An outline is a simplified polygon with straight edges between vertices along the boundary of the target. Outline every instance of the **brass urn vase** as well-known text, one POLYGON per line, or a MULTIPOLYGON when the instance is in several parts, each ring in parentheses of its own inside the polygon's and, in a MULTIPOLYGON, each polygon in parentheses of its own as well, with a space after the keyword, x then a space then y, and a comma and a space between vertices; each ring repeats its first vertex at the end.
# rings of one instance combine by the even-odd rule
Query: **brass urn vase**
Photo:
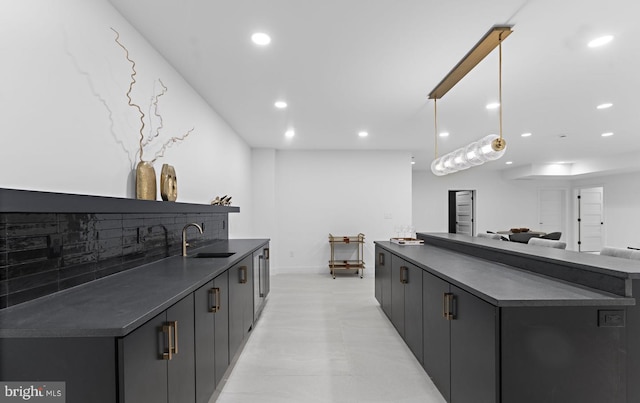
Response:
POLYGON ((153 165, 146 161, 140 161, 136 168, 136 198, 144 200, 156 200, 157 189, 156 186, 156 174, 153 165))

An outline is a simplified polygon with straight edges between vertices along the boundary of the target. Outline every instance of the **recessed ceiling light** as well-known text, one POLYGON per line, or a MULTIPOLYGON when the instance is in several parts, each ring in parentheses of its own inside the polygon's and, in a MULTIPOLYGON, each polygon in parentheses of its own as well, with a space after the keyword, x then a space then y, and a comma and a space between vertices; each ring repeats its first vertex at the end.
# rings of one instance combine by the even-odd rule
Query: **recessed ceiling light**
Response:
POLYGON ((611 103, 604 103, 599 105, 598 104, 597 109, 606 109, 611 107, 614 105, 611 103))
POLYGON ((528 137, 532 136, 532 133, 525 133, 521 134, 521 137, 528 137))
POLYGON ((605 137, 609 137, 614 135, 614 133, 612 132, 608 132, 604 133, 600 136, 605 137))
POLYGON ((514 163, 512 161, 508 161, 504 163, 507 165, 510 165, 514 163))
POLYGON ((411 163, 411 165, 415 165, 416 163, 416 162, 412 160, 411 163))
POLYGON ((594 39, 592 40, 588 43, 588 47, 594 48, 595 47, 599 47, 604 45, 607 44, 613 40, 613 35, 606 35, 594 39))
POLYGON ((288 138, 291 138, 295 136, 295 131, 292 129, 290 129, 285 132, 285 136, 288 138))
POLYGON ((368 132, 364 131, 361 131, 358 133, 359 137, 366 137, 368 136, 368 132))
POLYGON ((447 132, 441 132, 440 134, 439 132, 439 137, 448 137, 449 135, 449 133, 447 132))
POLYGON ((271 41, 271 40, 270 36, 265 33, 264 33, 258 32, 260 33, 254 33, 251 37, 252 41, 256 44, 262 46, 268 45, 271 41))
POLYGON ((276 101, 274 104, 275 107, 279 109, 283 109, 288 107, 287 103, 283 101, 276 101))
POLYGON ((500 103, 496 102, 492 103, 490 103, 486 105, 486 109, 496 109, 500 107, 500 103))

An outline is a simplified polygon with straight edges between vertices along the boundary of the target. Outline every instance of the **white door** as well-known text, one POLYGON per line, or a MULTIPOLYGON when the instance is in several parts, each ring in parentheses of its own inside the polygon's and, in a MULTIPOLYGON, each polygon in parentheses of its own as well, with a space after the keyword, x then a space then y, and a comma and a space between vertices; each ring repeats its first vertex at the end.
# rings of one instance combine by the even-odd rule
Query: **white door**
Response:
POLYGON ((473 222, 473 195, 472 191, 456 191, 456 233, 472 236, 474 231, 473 222))
POLYGON ((538 202, 539 224, 537 230, 548 233, 553 232, 562 232, 562 239, 566 239, 566 221, 565 217, 566 203, 566 190, 562 189, 541 189, 538 194, 538 202))
POLYGON ((602 249, 603 243, 603 228, 604 224, 603 211, 603 187, 590 188, 580 189, 578 195, 578 250, 581 252, 598 252, 602 249))

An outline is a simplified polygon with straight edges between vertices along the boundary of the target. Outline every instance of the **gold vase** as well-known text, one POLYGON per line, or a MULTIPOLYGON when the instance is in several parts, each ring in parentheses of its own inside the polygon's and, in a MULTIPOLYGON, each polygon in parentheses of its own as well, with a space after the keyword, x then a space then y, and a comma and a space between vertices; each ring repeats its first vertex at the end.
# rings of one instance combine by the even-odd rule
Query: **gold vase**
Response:
POLYGON ((167 164, 163 164, 161 169, 160 180, 160 191, 162 200, 175 202, 177 198, 177 178, 174 167, 167 164))
POLYGON ((140 161, 136 168, 136 198, 144 200, 156 200, 156 196, 157 192, 156 187, 156 174, 153 165, 146 161, 140 161))

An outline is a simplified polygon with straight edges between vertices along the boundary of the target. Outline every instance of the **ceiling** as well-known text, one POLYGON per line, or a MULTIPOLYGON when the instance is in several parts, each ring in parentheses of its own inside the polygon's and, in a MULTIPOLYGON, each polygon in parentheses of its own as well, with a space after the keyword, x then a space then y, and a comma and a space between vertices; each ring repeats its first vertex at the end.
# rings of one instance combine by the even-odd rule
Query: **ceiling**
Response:
MULTIPOLYGON (((512 24, 514 32, 503 43, 503 120, 508 149, 503 158, 474 169, 528 172, 520 177, 536 176, 544 164, 602 159, 598 166, 623 170, 640 161, 640 105, 635 94, 640 88, 640 2, 631 0, 333 0, 109 0, 250 146, 290 150, 409 150, 416 161, 414 168, 428 170, 435 153, 434 104, 426 96, 494 24, 512 24), (249 40, 254 32, 267 32, 273 40, 268 46, 258 47, 249 40), (604 47, 588 48, 587 42, 604 34, 614 35, 614 40, 604 47), (274 107, 275 100, 285 100, 289 107, 281 111, 274 107), (598 110, 596 106, 607 101, 614 104, 610 109, 598 110), (295 137, 286 139, 284 132, 293 127, 295 137), (370 134, 363 139, 357 135, 363 130, 370 134), (602 137, 604 132, 614 132, 614 136, 602 137), (523 139, 521 133, 533 133, 523 139)), ((499 130, 498 110, 486 110, 485 104, 498 100, 498 54, 495 50, 438 102, 438 129, 451 135, 437 140, 440 155, 499 130)), ((591 174, 604 168, 588 168, 579 172, 591 174)), ((563 174, 577 173, 567 164, 563 174)))

